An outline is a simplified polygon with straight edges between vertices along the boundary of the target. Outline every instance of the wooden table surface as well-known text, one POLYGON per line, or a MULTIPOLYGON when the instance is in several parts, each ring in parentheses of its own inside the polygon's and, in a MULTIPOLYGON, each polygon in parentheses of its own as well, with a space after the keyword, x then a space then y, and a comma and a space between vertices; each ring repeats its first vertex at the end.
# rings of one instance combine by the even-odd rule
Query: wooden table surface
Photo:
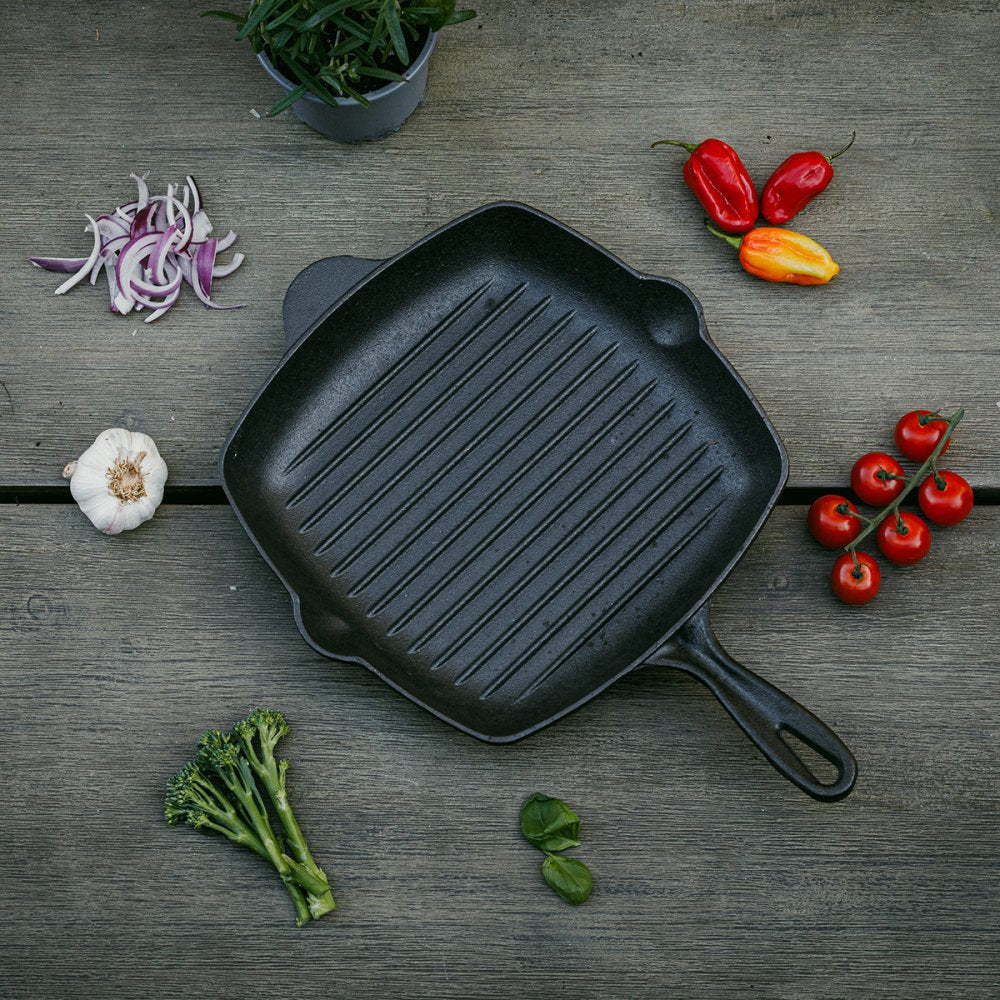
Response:
POLYGON ((377 145, 338 147, 287 115, 259 119, 277 92, 226 24, 197 18, 205 3, 11 2, 0 35, 0 203, 0 689, 1 725, 0 997, 532 997, 995 998, 1000 990, 998 722, 1000 491, 1000 260, 997 113, 1000 10, 994 3, 617 3, 482 0, 477 19, 442 33, 423 105, 400 133, 377 145), (225 433, 282 353, 281 302, 290 280, 310 261, 336 253, 385 258, 464 211, 496 199, 518 199, 560 218, 642 270, 683 280, 702 300, 711 334, 763 403, 790 452, 790 491, 712 604, 715 628, 729 651, 810 707, 838 731, 860 760, 856 791, 836 806, 808 800, 767 766, 702 687, 669 671, 640 670, 555 727, 511 747, 486 747, 436 721, 361 669, 324 660, 300 639, 284 592, 222 502, 213 471, 225 433), (829 557, 805 536, 803 504, 822 489, 844 490, 853 456, 889 444, 894 418, 918 404, 967 408, 950 463, 975 483, 981 503, 962 527, 937 533, 927 562, 907 572, 885 570, 882 595, 866 609, 841 607, 828 594, 829 557), (162 787, 205 727, 228 724, 262 702, 289 715, 294 803, 339 901, 334 917, 298 931, 274 875, 248 853, 162 822, 162 787), (56 278, 26 265, 29 254, 86 252, 82 216, 128 200, 133 169, 161 188, 190 172, 199 180, 218 228, 235 228, 248 261, 218 292, 250 308, 210 314, 189 297, 154 326, 108 314, 103 293, 84 287, 55 299, 56 278), (727 248, 702 231, 700 210, 680 181, 681 153, 648 149, 653 138, 727 137, 760 180, 794 149, 836 149, 858 131, 830 189, 794 223, 831 249, 843 272, 824 288, 777 287, 744 276, 727 248), (71 502, 59 471, 109 425, 140 429, 154 436, 171 469, 167 501, 152 523, 125 537, 101 537, 71 502), (516 823, 520 800, 537 789, 566 798, 584 817, 583 857, 596 873, 592 900, 573 910, 547 891, 516 823))

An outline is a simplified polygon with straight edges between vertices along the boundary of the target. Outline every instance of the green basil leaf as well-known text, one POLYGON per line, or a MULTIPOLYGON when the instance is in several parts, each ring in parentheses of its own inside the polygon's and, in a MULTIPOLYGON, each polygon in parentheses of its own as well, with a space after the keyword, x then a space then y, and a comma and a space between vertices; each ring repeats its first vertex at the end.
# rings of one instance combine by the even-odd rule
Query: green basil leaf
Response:
POLYGON ((543 876, 551 888, 561 897, 572 905, 580 905, 589 898, 592 888, 592 874, 585 864, 573 858, 550 854, 546 858, 542 866, 543 876))
POLYGON ((572 847, 579 846, 580 822, 579 816, 561 800, 535 793, 526 800, 521 811, 521 829, 524 836, 530 843, 544 851, 557 851, 572 847))

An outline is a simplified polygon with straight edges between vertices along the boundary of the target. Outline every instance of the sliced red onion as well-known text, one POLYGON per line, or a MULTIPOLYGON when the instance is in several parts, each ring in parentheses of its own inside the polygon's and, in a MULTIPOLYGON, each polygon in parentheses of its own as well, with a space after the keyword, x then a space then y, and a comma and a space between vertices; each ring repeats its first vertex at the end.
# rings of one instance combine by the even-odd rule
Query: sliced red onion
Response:
POLYGON ((130 281, 130 289, 134 292, 139 292, 146 296, 165 296, 180 287, 182 276, 180 270, 176 269, 171 277, 160 283, 156 283, 134 277, 130 281))
MULTIPOLYGON (((166 229, 154 248, 150 258, 150 269, 161 283, 165 280, 163 268, 170 245, 178 232, 178 227, 175 223, 166 229)), ((178 237, 178 243, 182 237, 178 237)))
POLYGON ((186 281, 205 307, 217 309, 239 308, 243 305, 221 306, 211 300, 212 280, 232 274, 245 260, 243 253, 235 253, 229 262, 220 263, 217 256, 237 241, 236 233, 230 230, 221 240, 209 236, 214 227, 204 210, 200 192, 192 176, 186 176, 181 198, 176 184, 168 185, 166 194, 150 195, 145 175, 130 175, 137 185, 137 199, 95 219, 88 216, 87 231, 94 232, 94 246, 87 258, 30 257, 33 265, 72 276, 56 290, 61 295, 89 276, 90 284, 95 284, 102 268, 107 278, 111 312, 118 314, 146 311, 145 323, 156 321, 178 301, 182 282, 186 281))
POLYGON ((154 298, 155 297, 132 290, 131 293, 136 303, 137 310, 141 307, 149 308, 155 310, 162 308, 170 302, 175 301, 179 293, 179 285, 166 296, 154 298))
POLYGON ((121 235, 128 235, 130 232, 130 223, 120 218, 117 218, 111 215, 104 214, 97 217, 97 221, 103 236, 110 238, 121 235))
POLYGON ((191 216, 193 227, 192 242, 205 242, 212 231, 213 227, 206 214, 201 210, 193 211, 191 216))
POLYGON ((155 218, 160 202, 152 202, 137 211, 135 216, 133 217, 130 229, 130 235, 134 238, 141 235, 144 235, 155 228, 155 218))
POLYGON ((184 204, 187 205, 187 200, 186 195, 188 190, 190 190, 192 199, 192 215, 198 213, 201 208, 201 199, 199 190, 193 178, 189 175, 185 177, 186 184, 184 204))
POLYGON ((104 269, 107 280, 112 313, 117 313, 118 311, 115 304, 115 300, 118 293, 117 284, 115 274, 115 262, 112 256, 107 256, 104 261, 104 269))
POLYGON ((208 238, 203 245, 199 246, 194 256, 194 264, 191 283, 196 295, 204 304, 208 305, 210 300, 213 271, 217 249, 217 240, 208 238))
POLYGON ((168 311, 176 302, 180 293, 180 287, 165 299, 159 308, 157 308, 143 321, 147 324, 153 322, 168 311))
POLYGON ((145 180, 148 176, 148 171, 140 177, 134 173, 129 174, 130 179, 135 180, 138 188, 138 195, 137 206, 140 210, 145 207, 149 200, 149 196, 148 187, 145 180))
POLYGON ((35 266, 51 271, 66 273, 79 271, 87 262, 88 258, 62 258, 40 257, 33 257, 28 260, 35 266))
POLYGON ((175 249, 175 253, 185 249, 191 241, 194 229, 191 215, 186 206, 175 197, 170 191, 171 185, 166 196, 154 196, 165 203, 167 220, 171 226, 178 223, 175 209, 180 212, 183 227, 180 231, 185 235, 175 249))
POLYGON ((91 216, 87 215, 90 224, 86 229, 92 230, 94 234, 94 244, 91 252, 84 264, 72 277, 68 279, 56 289, 55 294, 60 295, 68 291, 90 274, 91 269, 98 258, 100 252, 102 239, 99 228, 96 222, 91 216))
POLYGON ((145 258, 149 256, 160 238, 159 234, 145 234, 129 241, 118 256, 116 264, 116 277, 120 292, 127 301, 131 301, 131 281, 133 273, 145 258))
POLYGON ((117 254, 129 241, 131 237, 127 233, 114 237, 104 243, 102 247, 102 256, 106 256, 110 254, 117 254))
POLYGON ((212 273, 213 278, 225 277, 234 272, 243 262, 245 258, 242 253, 237 252, 228 264, 213 266, 212 273))

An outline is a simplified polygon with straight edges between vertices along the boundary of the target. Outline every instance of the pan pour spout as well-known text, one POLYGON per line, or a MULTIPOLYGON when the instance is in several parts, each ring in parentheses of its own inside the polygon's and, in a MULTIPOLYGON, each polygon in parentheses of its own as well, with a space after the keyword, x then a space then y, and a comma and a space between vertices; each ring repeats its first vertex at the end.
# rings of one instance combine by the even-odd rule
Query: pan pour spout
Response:
POLYGON ((855 785, 858 765, 850 751, 834 732, 808 710, 760 677, 732 659, 719 643, 710 626, 708 608, 705 604, 647 663, 682 670, 705 684, 736 722, 775 768, 804 792, 819 801, 834 802, 846 797, 855 785), (783 737, 788 732, 837 767, 837 777, 831 784, 822 783, 783 737))

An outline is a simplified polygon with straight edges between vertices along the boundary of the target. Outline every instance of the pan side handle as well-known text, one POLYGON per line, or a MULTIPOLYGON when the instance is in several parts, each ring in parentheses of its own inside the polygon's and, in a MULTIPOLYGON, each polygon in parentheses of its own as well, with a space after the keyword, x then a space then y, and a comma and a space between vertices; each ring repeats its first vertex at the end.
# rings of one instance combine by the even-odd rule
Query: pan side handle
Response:
POLYGON ((350 256, 334 256, 319 260, 307 266, 293 280, 286 293, 283 305, 283 322, 285 330, 286 349, 290 349, 325 316, 338 301, 384 261, 350 256))
POLYGON ((851 752, 833 731, 809 711, 778 689, 731 658, 711 631, 707 605, 700 609, 647 663, 682 670, 704 683, 773 766, 800 789, 819 801, 831 802, 844 798, 851 790, 857 777, 857 764, 851 752), (792 734, 838 768, 837 778, 830 784, 823 784, 783 738, 785 732, 792 734))

